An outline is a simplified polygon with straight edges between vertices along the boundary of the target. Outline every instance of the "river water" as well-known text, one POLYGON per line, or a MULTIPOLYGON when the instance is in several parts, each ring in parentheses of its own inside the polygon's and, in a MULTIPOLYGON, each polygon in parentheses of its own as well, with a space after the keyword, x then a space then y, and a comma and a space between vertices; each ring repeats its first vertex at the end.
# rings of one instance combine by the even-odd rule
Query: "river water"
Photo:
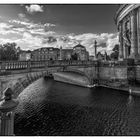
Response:
POLYGON ((140 135, 140 97, 133 97, 119 91, 102 88, 93 88, 91 89, 78 86, 70 85, 65 83, 57 82, 52 79, 47 80, 42 78, 32 84, 28 87, 20 94, 19 98, 20 104, 16 110, 15 119, 15 135, 26 136, 84 136, 120 135, 140 135))

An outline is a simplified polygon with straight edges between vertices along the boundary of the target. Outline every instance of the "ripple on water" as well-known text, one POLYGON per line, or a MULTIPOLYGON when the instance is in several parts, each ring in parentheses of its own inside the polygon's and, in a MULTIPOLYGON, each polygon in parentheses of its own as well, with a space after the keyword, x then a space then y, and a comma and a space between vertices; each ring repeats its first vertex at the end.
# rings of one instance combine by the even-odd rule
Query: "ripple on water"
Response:
POLYGON ((130 97, 126 95, 120 94, 120 92, 103 88, 95 89, 90 89, 66 84, 49 80, 39 79, 27 88, 20 94, 19 99, 20 103, 16 111, 15 120, 15 135, 29 135, 54 136, 69 135, 73 136, 100 135, 140 135, 140 105, 139 98, 134 97, 130 98, 130 97))

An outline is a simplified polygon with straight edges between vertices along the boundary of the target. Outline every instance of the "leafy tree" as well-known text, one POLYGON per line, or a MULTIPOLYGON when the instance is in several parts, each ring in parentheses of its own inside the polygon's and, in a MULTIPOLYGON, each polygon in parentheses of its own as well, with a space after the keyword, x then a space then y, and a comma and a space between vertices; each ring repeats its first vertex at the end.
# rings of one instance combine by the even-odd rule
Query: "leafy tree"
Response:
POLYGON ((110 56, 112 58, 110 59, 117 60, 118 60, 119 52, 119 45, 117 43, 112 50, 113 51, 110 56))
POLYGON ((16 43, 5 43, 7 44, 3 44, 0 48, 0 54, 1 60, 16 60, 19 58, 17 56, 16 43))
POLYGON ((117 43, 112 50, 115 52, 115 51, 119 52, 119 45, 117 43))

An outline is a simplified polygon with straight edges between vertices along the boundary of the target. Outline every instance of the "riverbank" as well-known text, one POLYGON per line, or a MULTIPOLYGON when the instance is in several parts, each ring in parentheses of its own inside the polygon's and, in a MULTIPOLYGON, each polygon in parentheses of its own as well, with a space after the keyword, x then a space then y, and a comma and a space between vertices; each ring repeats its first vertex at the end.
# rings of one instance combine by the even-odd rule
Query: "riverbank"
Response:
POLYGON ((77 75, 73 73, 64 72, 60 72, 58 73, 53 74, 55 82, 56 81, 62 82, 70 84, 84 87, 89 88, 103 87, 116 90, 122 91, 126 92, 126 94, 134 95, 136 96, 140 96, 140 86, 138 85, 133 86, 125 85, 125 84, 124 82, 122 86, 122 83, 120 83, 124 81, 118 81, 120 82, 116 81, 115 83, 115 81, 110 83, 109 81, 108 84, 109 82, 108 86, 106 82, 105 81, 106 84, 101 84, 104 83, 102 80, 102 83, 96 84, 97 83, 91 84, 89 83, 88 79, 85 78, 87 77, 77 75))

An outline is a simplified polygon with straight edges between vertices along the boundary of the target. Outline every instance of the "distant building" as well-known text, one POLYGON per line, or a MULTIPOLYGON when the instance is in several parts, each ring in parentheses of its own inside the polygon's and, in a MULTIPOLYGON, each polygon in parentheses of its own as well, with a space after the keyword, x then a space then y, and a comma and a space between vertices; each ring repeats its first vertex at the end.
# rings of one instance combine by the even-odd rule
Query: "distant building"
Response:
POLYGON ((60 47, 60 60, 71 60, 73 51, 73 49, 62 49, 62 47, 60 47))
POLYGON ((97 54, 97 60, 104 60, 104 55, 99 52, 97 54))
POLYGON ((60 50, 58 48, 48 47, 46 48, 40 48, 33 51, 32 52, 32 59, 33 61, 48 60, 58 60, 60 54, 60 50))
POLYGON ((18 59, 19 57, 19 61, 26 61, 31 60, 31 51, 20 51, 19 54, 18 59))
POLYGON ((89 58, 89 60, 93 61, 94 60, 94 56, 92 55, 90 55, 89 58))
POLYGON ((80 60, 89 60, 89 54, 87 50, 86 51, 86 47, 82 46, 84 45, 79 44, 74 47, 73 48, 73 54, 77 54, 77 59, 80 60))

